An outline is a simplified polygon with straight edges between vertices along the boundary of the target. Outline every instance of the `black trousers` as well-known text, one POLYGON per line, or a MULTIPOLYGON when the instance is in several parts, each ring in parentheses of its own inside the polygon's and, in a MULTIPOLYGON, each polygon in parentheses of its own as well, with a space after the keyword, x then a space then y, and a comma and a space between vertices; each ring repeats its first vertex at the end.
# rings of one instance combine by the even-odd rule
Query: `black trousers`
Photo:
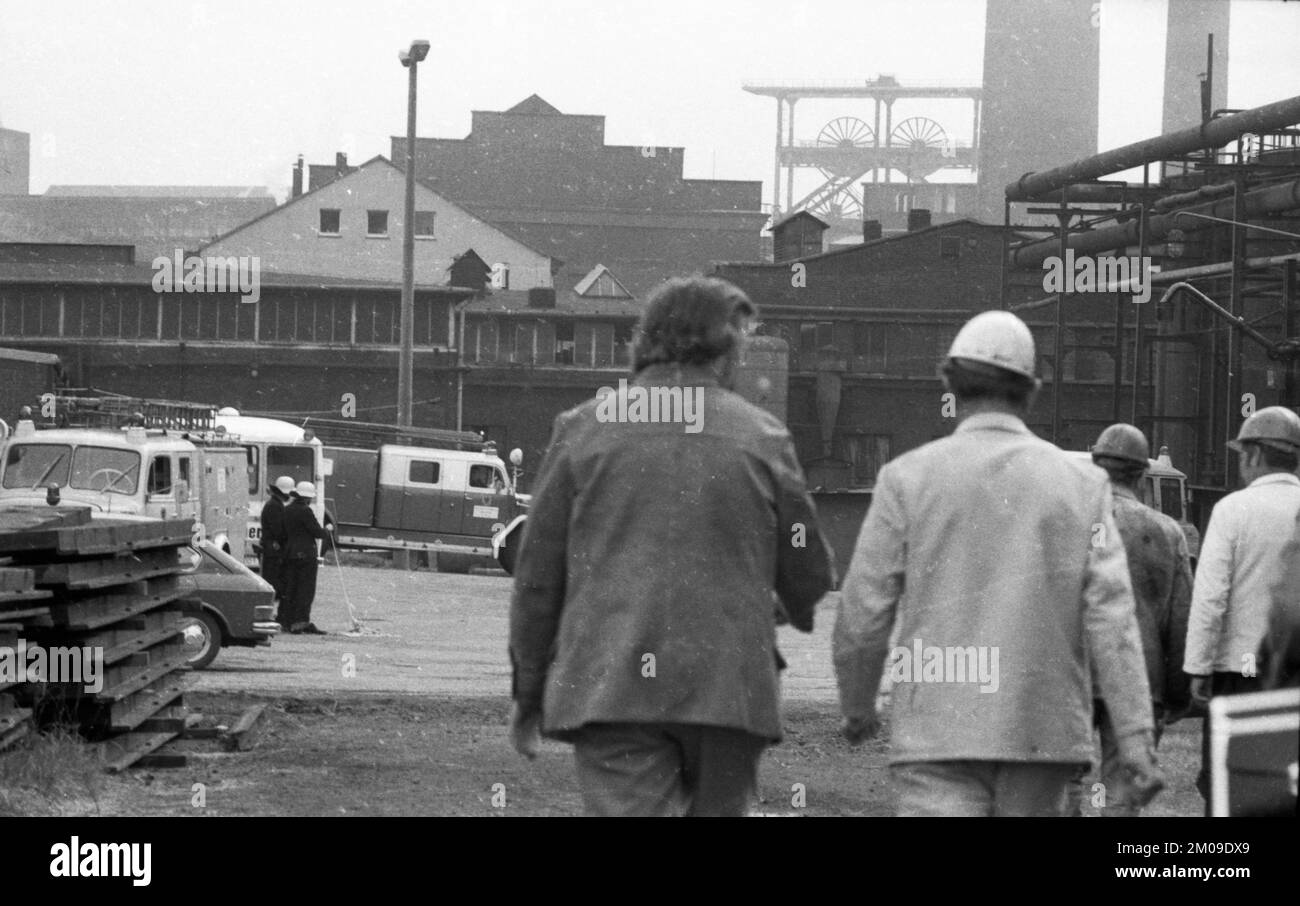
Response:
MULTIPOLYGON (((1236 672, 1214 672, 1211 679, 1211 697, 1249 693, 1260 691, 1262 687, 1260 678, 1255 676, 1245 676, 1236 672)), ((1210 762, 1211 719, 1207 708, 1203 721, 1202 758, 1201 767, 1195 785, 1205 801, 1205 815, 1210 817, 1211 803, 1210 762)))
POLYGON ((282 556, 269 554, 263 551, 261 558, 261 577, 275 588, 276 598, 282 601, 284 596, 283 592, 284 584, 284 562, 282 556))
POLYGON ((312 558, 284 560, 283 573, 284 586, 281 612, 285 618, 280 620, 281 624, 289 628, 297 624, 310 622, 310 614, 316 591, 318 565, 316 559, 312 558))

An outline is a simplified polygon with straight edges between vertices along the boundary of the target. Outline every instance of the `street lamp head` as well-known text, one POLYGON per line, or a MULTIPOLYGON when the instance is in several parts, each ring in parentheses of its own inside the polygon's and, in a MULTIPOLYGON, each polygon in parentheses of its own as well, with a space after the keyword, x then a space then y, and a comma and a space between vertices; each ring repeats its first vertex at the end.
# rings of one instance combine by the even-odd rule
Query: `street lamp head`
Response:
POLYGON ((409 67, 411 64, 411 59, 409 51, 405 50, 400 50, 398 56, 399 60, 404 67, 409 67))
POLYGON ((431 46, 429 41, 421 39, 412 42, 409 52, 415 63, 425 61, 431 46))

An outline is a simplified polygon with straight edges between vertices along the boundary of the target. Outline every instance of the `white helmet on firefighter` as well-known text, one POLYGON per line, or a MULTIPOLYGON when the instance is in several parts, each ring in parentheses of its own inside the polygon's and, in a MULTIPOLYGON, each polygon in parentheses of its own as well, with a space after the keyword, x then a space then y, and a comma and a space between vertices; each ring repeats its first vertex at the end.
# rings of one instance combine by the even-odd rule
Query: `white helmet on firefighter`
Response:
POLYGON ((1028 327, 1019 317, 1009 311, 995 310, 980 313, 969 320, 958 332, 948 353, 948 358, 988 365, 1035 381, 1035 349, 1032 335, 1028 327))
POLYGON ((280 477, 275 480, 274 485, 280 492, 286 495, 295 490, 295 481, 289 476, 285 475, 280 477))
POLYGON ((1295 411, 1283 406, 1271 406, 1257 411, 1245 420, 1240 429, 1236 440, 1227 442, 1228 447, 1237 452, 1243 452, 1242 442, 1254 442, 1286 452, 1300 452, 1300 417, 1295 411))
POLYGON ((314 483, 307 481, 302 481, 297 484, 294 492, 298 497, 309 500, 315 499, 316 494, 316 489, 314 483))

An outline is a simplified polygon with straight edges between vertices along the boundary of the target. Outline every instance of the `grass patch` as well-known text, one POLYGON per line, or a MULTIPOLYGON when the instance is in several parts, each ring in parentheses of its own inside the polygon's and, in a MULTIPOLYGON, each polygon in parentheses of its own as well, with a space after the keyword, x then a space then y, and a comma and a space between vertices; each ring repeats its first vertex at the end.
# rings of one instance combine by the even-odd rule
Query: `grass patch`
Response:
POLYGON ((0 817, 27 816, 50 816, 98 811, 100 794, 105 784, 104 769, 94 748, 88 745, 76 732, 63 728, 56 728, 43 732, 33 732, 0 753, 0 817))

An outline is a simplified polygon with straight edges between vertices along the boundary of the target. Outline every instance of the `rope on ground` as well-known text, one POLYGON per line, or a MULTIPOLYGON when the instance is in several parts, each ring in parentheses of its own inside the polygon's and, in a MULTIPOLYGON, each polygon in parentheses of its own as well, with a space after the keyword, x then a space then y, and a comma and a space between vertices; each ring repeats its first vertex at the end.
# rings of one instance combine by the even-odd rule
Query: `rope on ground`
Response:
POLYGON ((345 634, 354 635, 368 634, 377 635, 379 631, 365 627, 358 616, 348 593, 346 583, 338 553, 337 544, 331 543, 331 549, 336 568, 337 569, 345 603, 351 620, 351 629, 345 634))

